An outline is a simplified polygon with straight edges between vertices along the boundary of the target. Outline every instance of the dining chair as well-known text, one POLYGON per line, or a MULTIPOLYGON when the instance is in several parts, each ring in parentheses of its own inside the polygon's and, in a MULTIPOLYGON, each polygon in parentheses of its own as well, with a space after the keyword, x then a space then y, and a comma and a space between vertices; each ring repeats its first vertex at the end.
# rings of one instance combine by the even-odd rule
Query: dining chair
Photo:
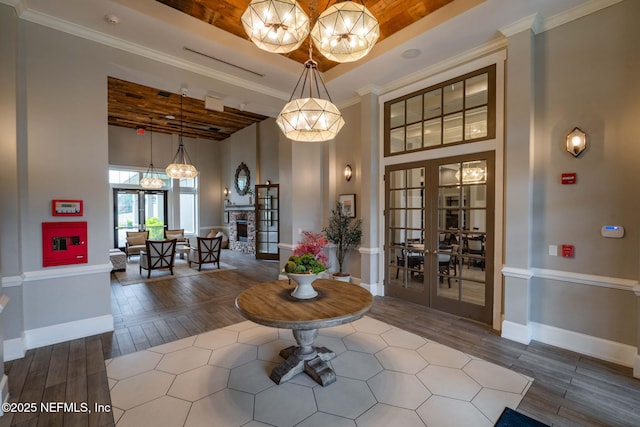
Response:
POLYGON ((142 276, 142 269, 148 270, 148 279, 150 276, 152 270, 163 269, 169 269, 172 276, 173 275, 173 271, 176 247, 176 239, 169 240, 146 240, 146 250, 140 251, 140 262, 139 271, 142 276))
POLYGON ((476 258, 468 257, 468 268, 470 268, 472 262, 478 263, 482 270, 484 271, 485 266, 484 255, 485 257, 484 242, 480 239, 474 239, 468 238, 468 251, 469 255, 477 255, 481 258, 476 258))
POLYGON ((196 247, 190 249, 188 260, 189 268, 191 267, 191 263, 195 263, 199 265, 198 270, 201 272, 202 264, 209 263, 215 263, 220 270, 220 256, 223 236, 209 238, 205 237, 197 237, 197 243, 196 247))

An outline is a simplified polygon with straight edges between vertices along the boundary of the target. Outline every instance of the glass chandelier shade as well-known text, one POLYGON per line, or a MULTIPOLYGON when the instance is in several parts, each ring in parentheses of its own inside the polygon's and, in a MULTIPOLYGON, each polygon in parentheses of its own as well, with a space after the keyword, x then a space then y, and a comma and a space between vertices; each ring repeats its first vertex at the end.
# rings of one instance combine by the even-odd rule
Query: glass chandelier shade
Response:
POLYGON ((241 21, 247 34, 253 43, 261 49, 274 53, 285 53, 290 52, 298 48, 309 34, 310 25, 308 16, 295 0, 252 0, 241 17, 241 21))
MULTIPOLYGON (((464 166, 462 170, 462 184, 482 183, 486 182, 487 174, 486 168, 482 167, 472 167, 464 166)), ((455 175, 458 182, 460 182, 460 171, 458 170, 455 175)))
POLYGON ((276 122, 286 137, 294 141, 307 142, 325 141, 334 139, 337 134, 345 123, 338 108, 328 100, 317 98, 303 98, 293 100, 287 103, 277 118, 276 122))
POLYGON ((185 95, 181 95, 180 110, 181 108, 181 126, 179 138, 179 146, 177 152, 171 162, 167 167, 165 171, 170 178, 175 179, 195 178, 199 173, 193 164, 184 146, 183 141, 183 99, 185 95))
POLYGON ((153 148, 152 130, 151 127, 152 120, 150 117, 150 126, 149 130, 150 136, 150 163, 148 168, 146 172, 140 182, 141 187, 149 189, 158 189, 162 188, 164 184, 153 164, 152 158, 153 148))
POLYGON ((356 61, 367 55, 375 44, 380 34, 379 24, 377 20, 365 6, 351 1, 345 1, 341 3, 335 3, 324 11, 318 18, 311 31, 311 37, 315 46, 323 56, 331 60, 342 63, 356 61))
POLYGON ((304 63, 305 67, 301 75, 289 101, 284 107, 276 119, 277 124, 287 138, 295 141, 308 142, 326 141, 334 138, 345 123, 339 110, 332 102, 325 85, 317 68, 317 63, 312 59, 310 46, 310 58, 304 63), (318 92, 323 88, 327 99, 321 98, 319 93, 314 96, 313 91, 314 85, 318 92), (299 98, 293 99, 301 82, 302 82, 299 98), (304 96, 305 92, 309 96, 304 96))

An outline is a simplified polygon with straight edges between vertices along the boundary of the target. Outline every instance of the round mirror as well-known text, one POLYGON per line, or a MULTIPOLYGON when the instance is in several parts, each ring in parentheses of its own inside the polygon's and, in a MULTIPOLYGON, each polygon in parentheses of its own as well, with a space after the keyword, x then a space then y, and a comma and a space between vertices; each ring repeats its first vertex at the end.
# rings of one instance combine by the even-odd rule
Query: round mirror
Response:
POLYGON ((236 170, 235 177, 235 186, 237 191, 240 196, 243 196, 247 194, 250 188, 250 173, 248 168, 246 164, 241 163, 236 170))

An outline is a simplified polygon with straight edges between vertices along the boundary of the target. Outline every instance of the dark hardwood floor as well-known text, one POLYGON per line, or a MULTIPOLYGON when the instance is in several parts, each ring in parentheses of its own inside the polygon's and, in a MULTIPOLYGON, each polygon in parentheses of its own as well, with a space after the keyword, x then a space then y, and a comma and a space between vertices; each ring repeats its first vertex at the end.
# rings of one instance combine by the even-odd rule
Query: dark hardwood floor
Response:
MULTIPOLYGON (((5 363, 5 371, 9 377, 10 403, 64 402, 80 404, 86 401, 92 413, 66 411, 42 413, 36 412, 6 413, 0 419, 0 426, 113 426, 112 414, 93 411, 95 404, 111 404, 104 360, 246 320, 234 308, 234 300, 238 293, 250 286, 277 277, 278 263, 258 260, 251 256, 225 250, 222 256, 223 261, 238 268, 216 273, 123 286, 114 279, 111 284, 112 306, 115 328, 112 332, 27 351, 25 358, 5 363)), ((534 378, 533 384, 519 406, 519 411, 550 425, 561 426, 640 426, 640 380, 634 379, 630 369, 536 342, 526 345, 503 339, 487 326, 391 297, 376 297, 369 316, 534 378)))

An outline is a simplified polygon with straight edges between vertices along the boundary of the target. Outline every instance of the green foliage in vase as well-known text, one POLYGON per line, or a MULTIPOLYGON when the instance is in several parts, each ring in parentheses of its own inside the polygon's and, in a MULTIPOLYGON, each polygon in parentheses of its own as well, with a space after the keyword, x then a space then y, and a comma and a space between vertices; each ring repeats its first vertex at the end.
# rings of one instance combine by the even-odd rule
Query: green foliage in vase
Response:
POLYGON ((362 219, 353 220, 349 216, 342 208, 341 204, 337 201, 336 209, 331 211, 327 227, 322 230, 328 241, 336 245, 336 256, 339 266, 339 273, 343 273, 343 265, 346 254, 349 250, 355 248, 360 244, 362 235, 362 219))
POLYGON ((326 269, 325 265, 320 262, 316 260, 313 254, 305 254, 301 256, 291 256, 285 265, 284 269, 285 273, 302 274, 318 274, 326 269))

